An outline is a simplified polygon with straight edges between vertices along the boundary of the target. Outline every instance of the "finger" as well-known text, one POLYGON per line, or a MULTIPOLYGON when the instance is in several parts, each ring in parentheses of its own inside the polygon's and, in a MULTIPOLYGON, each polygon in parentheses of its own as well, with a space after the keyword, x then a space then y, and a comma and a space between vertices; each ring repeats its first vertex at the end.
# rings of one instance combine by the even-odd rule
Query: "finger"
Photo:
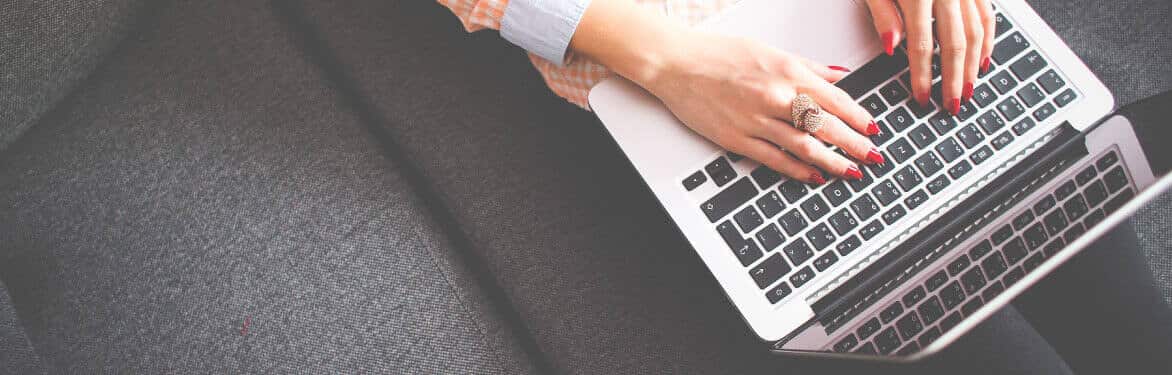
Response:
POLYGON ((845 123, 833 116, 828 116, 822 128, 816 132, 812 133, 816 138, 836 146, 850 156, 857 160, 862 160, 869 164, 879 164, 885 162, 883 157, 870 139, 849 128, 845 123))
POLYGON ((936 19, 937 35, 940 45, 942 76, 942 97, 944 108, 954 115, 959 113, 964 75, 965 57, 968 46, 966 39, 963 18, 960 4, 961 0, 936 0, 934 7, 934 11, 936 19))
POLYGON ((828 172, 845 178, 856 179, 861 178, 861 174, 856 164, 843 156, 830 150, 823 142, 783 121, 775 120, 773 124, 769 124, 761 137, 779 146, 800 159, 828 172))
POLYGON ((746 138, 735 152, 757 161, 771 169, 789 177, 812 184, 823 184, 825 180, 820 172, 809 164, 799 161, 768 141, 756 138, 746 138))
POLYGON ((813 82, 811 87, 801 90, 809 95, 827 112, 839 118, 851 128, 860 133, 867 135, 874 135, 878 133, 879 129, 870 113, 857 103, 846 93, 838 87, 826 82, 813 82))
POLYGON ((832 83, 839 81, 851 72, 850 69, 842 66, 832 65, 826 65, 815 62, 808 59, 802 58, 800 60, 804 66, 825 81, 832 83))
POLYGON ((873 22, 877 32, 881 37, 885 51, 889 56, 893 54, 896 46, 902 38, 903 23, 900 16, 898 8, 893 0, 868 0, 867 3, 871 13, 873 22))
POLYGON ((961 103, 966 103, 971 99, 980 68, 985 37, 985 31, 978 8, 977 0, 962 0, 960 5, 963 17, 967 46, 965 57, 964 79, 961 94, 961 103))
POLYGON ((931 1, 925 0, 900 0, 900 7, 903 11, 905 28, 907 33, 907 49, 910 71, 910 78, 915 99, 922 107, 930 104, 931 83, 932 79, 931 63, 934 47, 931 27, 932 17, 931 1))
POLYGON ((976 0, 977 6, 981 22, 984 31, 980 64, 980 68, 981 72, 987 72, 990 66, 991 57, 994 47, 994 40, 996 36, 996 24, 995 15, 990 0, 976 0))

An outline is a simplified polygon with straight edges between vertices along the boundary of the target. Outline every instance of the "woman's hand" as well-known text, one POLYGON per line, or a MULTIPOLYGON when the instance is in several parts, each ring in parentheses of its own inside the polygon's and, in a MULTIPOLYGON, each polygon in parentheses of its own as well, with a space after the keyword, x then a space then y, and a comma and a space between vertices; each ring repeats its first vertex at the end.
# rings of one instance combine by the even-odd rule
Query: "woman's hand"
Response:
POLYGON ((935 20, 935 35, 940 47, 942 75, 942 105, 954 115, 958 114, 961 104, 971 99, 974 85, 980 71, 988 70, 991 54, 994 46, 995 26, 994 14, 990 0, 867 0, 876 28, 882 37, 888 55, 892 54, 895 47, 905 34, 907 39, 906 47, 911 73, 912 89, 917 102, 924 106, 928 105, 932 83, 931 62, 935 45, 933 35, 933 20, 935 20))
POLYGON ((711 34, 693 30, 661 15, 650 12, 623 0, 594 0, 585 13, 571 42, 571 49, 592 58, 643 87, 656 96, 687 126, 726 149, 753 159, 787 176, 818 185, 825 180, 816 167, 833 174, 852 179, 863 178, 859 166, 851 159, 882 164, 883 157, 867 137, 880 131, 869 114, 833 83, 845 75, 845 69, 827 67, 750 40, 711 34), (821 129, 810 134, 791 125, 791 103, 798 94, 807 94, 830 115, 821 129), (830 150, 823 142, 838 146, 849 158, 830 150))

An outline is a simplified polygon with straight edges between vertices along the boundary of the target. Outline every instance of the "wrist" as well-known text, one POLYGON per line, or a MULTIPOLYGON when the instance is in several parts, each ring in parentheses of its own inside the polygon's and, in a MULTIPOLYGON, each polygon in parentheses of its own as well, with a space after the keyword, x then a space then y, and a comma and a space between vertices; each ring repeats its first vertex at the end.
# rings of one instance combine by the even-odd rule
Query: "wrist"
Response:
POLYGON ((570 45, 572 50, 605 66, 612 71, 650 91, 662 81, 664 76, 686 56, 687 36, 692 31, 683 23, 652 10, 625 0, 593 0, 585 12, 570 45))

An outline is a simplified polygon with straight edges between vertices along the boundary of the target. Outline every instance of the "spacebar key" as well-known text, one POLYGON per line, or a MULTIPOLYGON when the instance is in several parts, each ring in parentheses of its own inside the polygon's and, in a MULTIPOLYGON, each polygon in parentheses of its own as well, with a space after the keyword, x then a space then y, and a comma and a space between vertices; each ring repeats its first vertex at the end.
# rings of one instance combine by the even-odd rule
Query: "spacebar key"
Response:
POLYGON ((757 195, 758 190, 748 177, 744 177, 739 180, 707 201, 701 204, 701 209, 706 215, 710 222, 714 223, 757 195))
POLYGON ((897 49, 893 57, 883 53, 836 83, 836 85, 855 99, 858 99, 868 92, 907 68, 907 57, 897 49))

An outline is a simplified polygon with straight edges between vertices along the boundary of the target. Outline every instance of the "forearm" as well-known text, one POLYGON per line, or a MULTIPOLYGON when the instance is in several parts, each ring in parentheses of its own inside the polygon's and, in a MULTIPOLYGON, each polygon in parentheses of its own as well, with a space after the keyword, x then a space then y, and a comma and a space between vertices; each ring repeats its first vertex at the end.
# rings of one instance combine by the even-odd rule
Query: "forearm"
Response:
POLYGON ((655 80, 661 71, 675 58, 672 54, 685 50, 680 47, 681 40, 690 31, 683 23, 628 0, 593 0, 582 17, 570 43, 570 49, 603 65, 618 74, 645 87, 655 80))

